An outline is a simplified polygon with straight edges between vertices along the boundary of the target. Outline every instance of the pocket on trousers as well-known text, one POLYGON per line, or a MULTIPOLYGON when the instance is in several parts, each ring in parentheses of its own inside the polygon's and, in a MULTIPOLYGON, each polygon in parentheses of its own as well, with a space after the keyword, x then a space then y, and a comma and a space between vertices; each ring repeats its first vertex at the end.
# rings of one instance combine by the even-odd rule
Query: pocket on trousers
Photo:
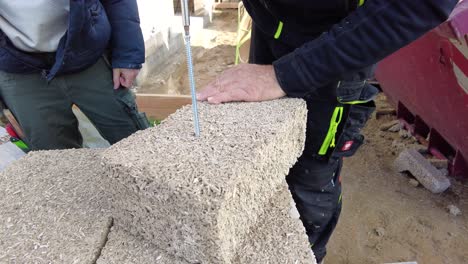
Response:
POLYGON ((362 81, 341 81, 338 86, 337 89, 337 100, 343 103, 351 102, 360 100, 362 90, 363 90, 366 85, 366 81, 362 81))
POLYGON ((306 96, 305 99, 307 103, 308 112, 305 148, 303 153, 307 156, 316 158, 322 160, 323 156, 319 155, 320 150, 325 140, 329 137, 330 123, 333 118, 334 112, 339 102, 316 98, 312 96, 306 96))
POLYGON ((150 125, 145 113, 140 113, 136 104, 133 93, 130 91, 116 91, 117 100, 119 101, 138 129, 141 130, 148 128, 150 125))
POLYGON ((337 88, 337 97, 338 101, 344 104, 363 104, 370 101, 374 100, 377 95, 378 95, 379 91, 376 87, 367 83, 367 81, 341 81, 337 88))
POLYGON ((353 156, 362 144, 363 144, 364 140, 364 136, 359 133, 355 133, 351 131, 346 131, 344 132, 343 132, 331 156, 335 158, 348 157, 353 156))
POLYGON ((361 133, 361 129, 363 128, 375 109, 375 103, 371 101, 363 104, 353 105, 349 106, 349 110, 348 117, 344 126, 342 132, 337 141, 335 148, 330 156, 337 158, 342 157, 348 157, 354 155, 359 148, 364 142, 364 137, 361 133))
POLYGON ((143 112, 138 112, 137 111, 136 116, 134 121, 136 122, 138 128, 142 130, 143 129, 149 128, 150 126, 149 122, 145 113, 143 112))
POLYGON ((0 71, 0 85, 12 85, 16 83, 15 76, 14 74, 9 73, 2 71, 0 71))

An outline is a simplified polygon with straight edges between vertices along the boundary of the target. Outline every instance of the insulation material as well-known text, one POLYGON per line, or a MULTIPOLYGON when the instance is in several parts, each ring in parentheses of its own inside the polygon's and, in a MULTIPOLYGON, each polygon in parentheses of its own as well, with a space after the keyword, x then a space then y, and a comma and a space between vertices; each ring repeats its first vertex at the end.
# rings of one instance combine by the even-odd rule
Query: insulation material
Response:
POLYGON ((117 227, 113 227, 109 235, 107 243, 101 253, 101 255, 96 264, 190 264, 190 263, 180 258, 170 255, 158 248, 153 244, 138 237, 133 236, 122 229, 117 227))
POLYGON ((194 139, 190 108, 184 108, 157 127, 141 131, 106 150, 69 150, 33 152, 15 162, 0 174, 0 263, 143 263, 179 264, 200 263, 314 263, 301 220, 289 216, 292 200, 284 177, 302 152, 305 136, 306 106, 301 99, 284 99, 262 103, 229 104, 216 106, 201 105, 202 137, 194 139))
MULTIPOLYGON (((269 209, 268 205, 278 188, 285 185, 285 176, 302 152, 305 140, 306 106, 304 101, 297 99, 284 99, 267 102, 255 103, 238 103, 213 106, 200 104, 201 138, 193 137, 193 125, 190 107, 185 107, 170 117, 159 126, 139 132, 113 146, 104 152, 103 158, 108 176, 115 182, 115 188, 107 188, 113 196, 115 225, 154 243, 166 252, 194 263, 231 263, 248 238, 248 232, 262 221, 261 216, 269 209)), ((290 259, 278 259, 275 263, 290 263, 290 259)), ((311 251, 304 243, 303 252, 311 251)), ((255 247, 245 247, 255 251, 255 247)), ((248 255, 255 252, 243 252, 248 255)))
POLYGON ((87 150, 67 150, 58 151, 34 152, 15 162, 0 174, 0 263, 94 263, 105 242, 112 221, 110 217, 108 200, 103 190, 109 185, 105 181, 103 169, 98 160, 98 152, 87 150))
MULTIPOLYGON (((307 237, 303 231, 302 223, 297 219, 290 217, 289 212, 290 201, 292 198, 286 185, 283 185, 273 196, 273 197, 266 206, 265 212, 260 216, 256 225, 250 230, 237 251, 232 263, 240 264, 263 263, 277 264, 278 263, 288 263, 292 264, 301 263, 315 263, 314 259, 311 252, 308 248, 307 237)), ((182 258, 175 257, 160 249, 150 242, 130 234, 118 227, 114 227, 111 231, 107 242, 97 263, 98 264, 191 264, 182 258)))
POLYGON ((259 220, 243 240, 243 242, 237 251, 233 263, 245 264, 258 263, 272 264, 281 263, 288 263, 295 264, 303 263, 312 264, 316 263, 312 252, 309 247, 308 240, 301 221, 296 218, 292 218, 289 211, 292 198, 288 188, 285 183, 274 195, 272 199, 266 206, 266 210, 259 218, 259 220))

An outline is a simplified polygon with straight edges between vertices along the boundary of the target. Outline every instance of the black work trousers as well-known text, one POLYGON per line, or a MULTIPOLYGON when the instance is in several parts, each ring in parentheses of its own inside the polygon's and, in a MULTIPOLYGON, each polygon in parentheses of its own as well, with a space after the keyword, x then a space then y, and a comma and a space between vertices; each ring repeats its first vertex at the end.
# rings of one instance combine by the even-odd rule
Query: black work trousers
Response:
MULTIPOLYGON (((342 166, 342 157, 351 156, 363 142, 363 136, 358 132, 367 120, 374 108, 372 101, 362 105, 343 104, 337 101, 337 93, 338 81, 325 89, 306 95, 303 99, 307 101, 308 113, 305 149, 302 155, 290 171, 286 179, 309 238, 310 244, 318 262, 326 256, 326 245, 337 224, 342 207, 341 186, 340 174, 342 166), (330 135, 330 122, 335 122, 338 126, 336 133, 330 135), (338 125, 337 112, 340 116, 338 125), (333 143, 329 143, 332 138, 333 143)), ((288 53, 293 51, 295 47, 291 47, 276 40, 271 36, 267 36, 253 25, 249 63, 260 64, 269 64, 288 53)), ((359 88, 355 85, 350 87, 359 88)))

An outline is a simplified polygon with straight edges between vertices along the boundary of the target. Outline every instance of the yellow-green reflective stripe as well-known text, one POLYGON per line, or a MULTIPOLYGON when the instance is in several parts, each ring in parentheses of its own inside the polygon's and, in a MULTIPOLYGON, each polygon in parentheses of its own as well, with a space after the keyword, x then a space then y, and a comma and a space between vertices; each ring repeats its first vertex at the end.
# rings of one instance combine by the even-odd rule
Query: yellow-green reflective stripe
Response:
POLYGON ((22 150, 28 150, 28 146, 21 140, 16 141, 12 142, 19 148, 22 150))
POLYGON ((330 147, 333 147, 335 142, 335 135, 337 131, 337 129, 342 119, 343 112, 344 110, 343 106, 339 106, 335 108, 335 109, 331 119, 329 129, 322 145, 319 151, 319 155, 325 155, 330 147))
POLYGON ((275 39, 278 39, 280 36, 282 32, 283 26, 283 22, 281 21, 279 21, 279 24, 276 32, 274 36, 275 39))
POLYGON ((357 5, 362 6, 364 4, 365 0, 359 0, 359 4, 357 5))
POLYGON ((362 101, 356 100, 358 101, 343 102, 340 101, 340 103, 345 104, 355 105, 356 104, 363 104, 368 102, 370 101, 362 101))
POLYGON ((337 131, 338 125, 341 123, 343 111, 343 107, 338 107, 338 114, 339 116, 337 121, 335 121, 335 124, 333 133, 332 140, 330 144, 330 147, 335 147, 335 135, 337 131))
POLYGON ((339 204, 342 200, 342 194, 340 194, 338 201, 339 204))

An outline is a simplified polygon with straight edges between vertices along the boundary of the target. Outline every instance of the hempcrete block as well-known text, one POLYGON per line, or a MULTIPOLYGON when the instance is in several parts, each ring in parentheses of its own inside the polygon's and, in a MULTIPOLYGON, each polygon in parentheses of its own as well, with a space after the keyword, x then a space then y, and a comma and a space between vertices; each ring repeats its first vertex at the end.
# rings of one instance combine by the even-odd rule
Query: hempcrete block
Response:
POLYGON ((237 103, 212 106, 200 103, 201 138, 195 138, 193 134, 192 112, 190 107, 183 108, 160 125, 137 133, 106 150, 103 156, 103 162, 108 167, 107 174, 115 183, 107 190, 113 195, 115 224, 133 234, 140 235, 157 245, 170 254, 183 258, 191 262, 214 263, 231 263, 236 251, 242 244, 248 230, 256 225, 268 202, 278 187, 284 183, 284 177, 302 152, 305 140, 306 112, 306 103, 298 99, 283 99, 268 102, 256 103, 237 103))
POLYGON ((417 150, 413 149, 408 149, 401 152, 399 156, 394 163, 395 168, 400 172, 405 171, 409 171, 422 185, 433 193, 440 193, 446 190, 451 185, 450 181, 442 172, 437 169, 423 156, 417 150))
POLYGON ((265 207, 268 208, 259 218, 256 225, 252 227, 250 231, 244 239, 237 251, 233 263, 246 264, 258 263, 271 264, 283 263, 298 264, 315 264, 316 260, 309 246, 308 239, 305 233, 302 222, 297 218, 293 218, 290 214, 290 207, 292 198, 286 183, 283 184, 265 207))
MULTIPOLYGON (((302 223, 299 219, 290 218, 289 212, 290 202, 292 198, 285 183, 274 195, 265 207, 267 208, 259 218, 256 225, 251 228, 243 240, 236 253, 232 263, 245 264, 259 263, 272 264, 283 263, 298 264, 302 263, 315 264, 315 259, 309 247, 302 223)), ((113 227, 110 233, 106 244, 101 253, 100 257, 96 263, 101 264, 190 264, 185 260, 171 255, 158 248, 150 242, 130 234, 118 227, 113 227)))
POLYGON ((0 263, 94 263, 104 243, 112 221, 110 217, 108 199, 103 191, 108 185, 108 179, 103 176, 103 169, 99 162, 98 152, 89 150, 57 151, 34 152, 10 165, 0 176, 0 263))
POLYGON ((101 255, 95 264, 190 264, 190 263, 180 258, 178 258, 168 254, 151 243, 140 238, 132 235, 118 227, 113 227, 109 234, 107 242, 101 253, 101 255))

